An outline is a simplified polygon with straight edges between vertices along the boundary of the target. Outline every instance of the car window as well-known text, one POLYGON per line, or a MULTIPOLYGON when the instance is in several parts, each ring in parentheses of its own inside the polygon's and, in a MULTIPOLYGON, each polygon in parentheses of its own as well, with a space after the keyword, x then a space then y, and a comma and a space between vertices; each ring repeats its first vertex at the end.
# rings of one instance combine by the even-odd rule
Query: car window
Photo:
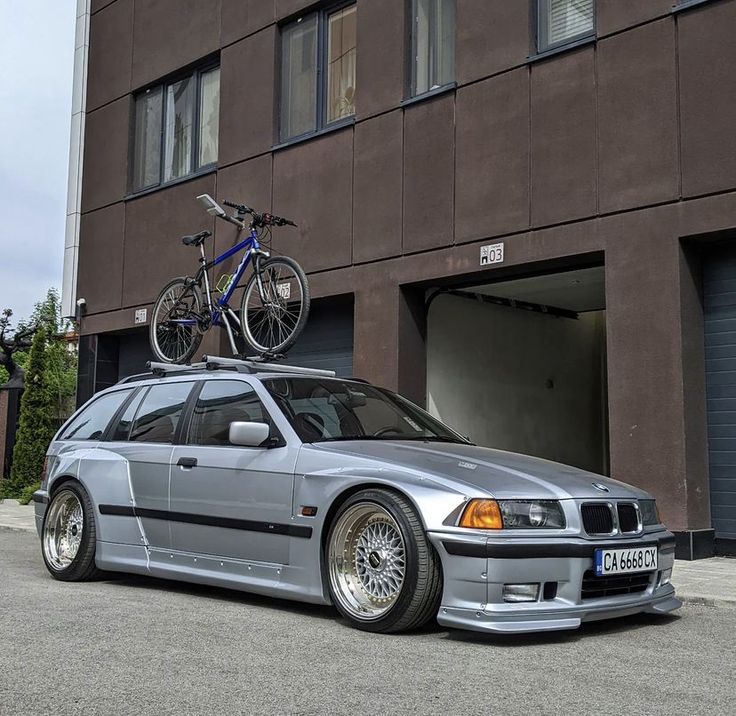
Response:
POLYGON ((109 439, 112 441, 128 441, 134 418, 142 402, 149 389, 145 388, 140 391, 126 407, 116 424, 109 439))
POLYGON ((130 433, 129 440, 134 441, 162 443, 173 443, 176 430, 186 400, 193 385, 193 382, 172 382, 152 386, 143 400, 134 420, 130 433))
POLYGON ((271 426, 272 435, 277 433, 270 417, 253 388, 242 381, 217 380, 206 382, 199 395, 195 407, 189 432, 189 443, 213 446, 229 446, 229 424, 236 421, 265 423, 271 426))
POLYGON ((395 394, 366 384, 335 379, 329 379, 299 377, 265 379, 263 384, 277 403, 303 442, 367 439, 466 442, 466 440, 415 405, 395 394))
POLYGON ((117 391, 103 395, 96 399, 90 404, 65 427, 59 439, 64 440, 99 440, 113 416, 123 403, 132 394, 132 389, 117 391))

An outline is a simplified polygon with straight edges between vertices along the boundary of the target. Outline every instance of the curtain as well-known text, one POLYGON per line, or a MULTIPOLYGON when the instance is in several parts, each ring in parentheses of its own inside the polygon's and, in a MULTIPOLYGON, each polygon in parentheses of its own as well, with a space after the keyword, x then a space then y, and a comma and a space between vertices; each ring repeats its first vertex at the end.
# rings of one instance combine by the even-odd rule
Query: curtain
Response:
POLYGON ((193 79, 189 77, 167 87, 166 108, 165 148, 164 181, 175 179, 191 173, 192 153, 192 127, 194 112, 193 79))
POLYGON ((351 116, 355 113, 356 55, 357 7, 353 5, 330 15, 328 27, 328 92, 327 123, 346 117, 351 116))
POLYGON ((219 113, 220 95, 219 91, 220 77, 220 69, 216 68, 201 75, 200 98, 200 133, 198 166, 205 166, 216 162, 218 155, 219 131, 219 113))

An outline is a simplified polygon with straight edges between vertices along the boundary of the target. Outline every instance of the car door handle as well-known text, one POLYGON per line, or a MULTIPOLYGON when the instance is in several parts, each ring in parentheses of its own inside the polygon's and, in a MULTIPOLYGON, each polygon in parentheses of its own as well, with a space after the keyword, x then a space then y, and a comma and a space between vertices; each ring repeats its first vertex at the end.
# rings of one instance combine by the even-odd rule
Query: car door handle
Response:
POLYGON ((197 466, 197 459, 190 457, 180 457, 177 463, 178 466, 186 468, 192 468, 197 466))

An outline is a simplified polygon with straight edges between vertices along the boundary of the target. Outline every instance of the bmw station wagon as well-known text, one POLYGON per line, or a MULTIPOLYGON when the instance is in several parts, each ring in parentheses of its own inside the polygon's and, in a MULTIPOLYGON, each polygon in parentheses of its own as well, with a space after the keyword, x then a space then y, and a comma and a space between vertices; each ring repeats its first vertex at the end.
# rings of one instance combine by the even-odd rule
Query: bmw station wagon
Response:
POLYGON ((640 489, 583 470, 532 457, 477 446, 401 396, 356 379, 339 379, 329 372, 208 357, 194 366, 151 365, 152 373, 135 376, 95 395, 61 429, 49 447, 41 489, 33 497, 44 562, 54 579, 80 582, 112 570, 193 582, 320 604, 332 604, 351 625, 378 633, 415 629, 435 618, 442 626, 489 632, 526 632, 577 628, 581 622, 641 613, 665 614, 680 607, 671 582, 675 537, 661 524, 654 498, 640 489))

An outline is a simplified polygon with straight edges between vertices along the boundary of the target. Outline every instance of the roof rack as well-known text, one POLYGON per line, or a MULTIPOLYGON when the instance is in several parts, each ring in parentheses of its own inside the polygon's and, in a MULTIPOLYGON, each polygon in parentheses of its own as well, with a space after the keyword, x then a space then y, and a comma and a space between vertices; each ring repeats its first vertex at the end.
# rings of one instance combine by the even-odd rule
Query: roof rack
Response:
POLYGON ((204 355, 203 360, 207 370, 216 370, 220 368, 235 369, 241 372, 249 373, 270 372, 290 374, 294 373, 325 377, 335 377, 336 373, 332 370, 293 366, 282 364, 265 362, 259 357, 241 359, 204 355))
POLYGON ((162 377, 217 370, 228 370, 251 374, 267 372, 290 374, 299 374, 326 377, 335 377, 335 371, 286 365, 275 363, 268 363, 257 357, 245 359, 240 359, 205 355, 201 362, 184 365, 150 361, 146 364, 150 372, 128 376, 120 380, 119 384, 141 380, 152 377, 162 377))
POLYGON ((118 384, 127 383, 152 377, 163 377, 166 375, 174 375, 192 372, 200 372, 206 370, 206 365, 204 362, 182 365, 151 361, 146 364, 149 369, 148 372, 136 374, 125 377, 118 381, 118 384))

